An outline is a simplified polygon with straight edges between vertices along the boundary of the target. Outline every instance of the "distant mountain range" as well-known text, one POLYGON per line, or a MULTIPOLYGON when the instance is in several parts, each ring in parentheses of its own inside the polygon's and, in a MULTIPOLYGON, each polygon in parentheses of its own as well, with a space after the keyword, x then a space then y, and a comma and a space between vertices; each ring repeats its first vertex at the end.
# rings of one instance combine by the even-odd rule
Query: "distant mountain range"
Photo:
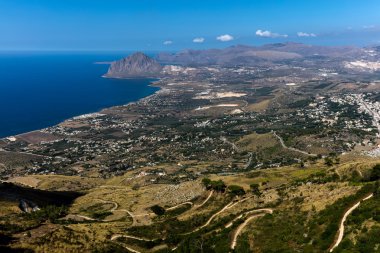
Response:
POLYGON ((294 60, 318 56, 320 57, 337 58, 354 58, 363 54, 363 49, 355 47, 332 47, 308 45, 304 44, 288 42, 290 43, 282 43, 270 44, 256 47, 254 46, 238 45, 222 49, 196 50, 186 50, 175 53, 160 53, 157 57, 158 62, 169 64, 192 65, 254 65, 287 60, 294 60))
POLYGON ((283 63, 287 61, 312 62, 322 61, 333 62, 340 64, 344 61, 354 61, 361 59, 376 61, 379 59, 379 47, 362 48, 345 46, 334 47, 310 45, 288 42, 290 43, 281 43, 271 44, 255 47, 256 46, 237 45, 222 49, 194 50, 185 50, 175 53, 160 53, 153 59, 140 52, 131 55, 125 58, 112 63, 105 77, 119 78, 138 77, 159 77, 167 74, 163 65, 201 66, 214 65, 227 66, 269 66, 276 63, 283 63))

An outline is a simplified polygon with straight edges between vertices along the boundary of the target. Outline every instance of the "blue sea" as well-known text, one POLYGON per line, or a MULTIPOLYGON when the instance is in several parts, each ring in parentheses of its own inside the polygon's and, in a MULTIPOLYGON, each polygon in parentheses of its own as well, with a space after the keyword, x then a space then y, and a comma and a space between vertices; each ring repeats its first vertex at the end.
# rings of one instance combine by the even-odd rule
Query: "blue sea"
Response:
POLYGON ((152 94, 159 88, 149 86, 151 79, 121 80, 101 78, 107 72, 108 64, 93 64, 97 62, 106 62, 116 60, 125 57, 127 53, 76 53, 61 52, 57 53, 49 52, 18 52, 14 53, 6 52, 0 53, 0 138, 52 126, 74 116, 98 111, 103 108, 130 103, 152 94))

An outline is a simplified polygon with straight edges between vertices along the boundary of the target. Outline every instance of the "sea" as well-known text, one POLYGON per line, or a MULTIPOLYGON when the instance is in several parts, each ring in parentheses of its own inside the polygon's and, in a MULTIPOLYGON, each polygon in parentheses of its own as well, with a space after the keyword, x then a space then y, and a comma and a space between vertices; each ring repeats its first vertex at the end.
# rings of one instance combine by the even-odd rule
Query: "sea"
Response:
POLYGON ((0 52, 0 138, 19 134, 52 126, 72 117, 99 111, 104 108, 120 105, 139 100, 156 92, 159 88, 150 86, 152 79, 115 79, 103 78, 102 75, 106 73, 109 66, 107 63, 126 56, 131 52, 7 52, 0 52))

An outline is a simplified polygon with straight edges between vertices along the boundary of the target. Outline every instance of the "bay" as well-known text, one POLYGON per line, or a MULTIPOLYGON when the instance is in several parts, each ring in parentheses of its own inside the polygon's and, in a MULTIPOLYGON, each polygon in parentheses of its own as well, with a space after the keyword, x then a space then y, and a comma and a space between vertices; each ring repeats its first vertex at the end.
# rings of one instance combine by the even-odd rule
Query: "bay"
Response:
POLYGON ((74 116, 95 112, 108 107, 126 104, 153 94, 158 88, 149 85, 152 80, 146 79, 123 79, 125 80, 103 78, 102 75, 106 73, 108 68, 108 64, 94 64, 98 62, 108 62, 125 57, 129 53, 113 53, 101 52, 97 53, 63 52, 1 52, 0 57, 0 137, 5 137, 39 129, 54 125, 74 116))

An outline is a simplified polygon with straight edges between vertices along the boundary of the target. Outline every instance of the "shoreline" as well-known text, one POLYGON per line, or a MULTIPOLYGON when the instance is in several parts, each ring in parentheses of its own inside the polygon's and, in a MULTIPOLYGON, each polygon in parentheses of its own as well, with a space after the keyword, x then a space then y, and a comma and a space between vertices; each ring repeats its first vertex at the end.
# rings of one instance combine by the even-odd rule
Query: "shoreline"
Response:
MULTIPOLYGON (((162 87, 156 84, 162 79, 159 79, 155 78, 156 79, 149 82, 148 86, 159 88, 155 92, 145 97, 143 97, 135 101, 132 101, 125 104, 111 106, 102 108, 96 111, 90 112, 83 114, 76 115, 59 122, 59 123, 55 124, 42 128, 29 131, 13 135, 5 136, 4 137, 0 137, 0 140, 8 140, 9 142, 8 138, 12 138, 12 137, 16 138, 22 136, 22 135, 31 134, 52 127, 59 125, 69 120, 89 114, 100 113, 104 110, 114 108, 112 107, 126 106, 137 103, 141 101, 149 98, 158 94, 162 89, 162 87)), ((101 78, 120 79, 136 79, 134 78, 117 78, 107 77, 101 76, 101 78)), ((146 78, 140 78, 149 80, 154 78, 150 78, 148 77, 146 78)))

